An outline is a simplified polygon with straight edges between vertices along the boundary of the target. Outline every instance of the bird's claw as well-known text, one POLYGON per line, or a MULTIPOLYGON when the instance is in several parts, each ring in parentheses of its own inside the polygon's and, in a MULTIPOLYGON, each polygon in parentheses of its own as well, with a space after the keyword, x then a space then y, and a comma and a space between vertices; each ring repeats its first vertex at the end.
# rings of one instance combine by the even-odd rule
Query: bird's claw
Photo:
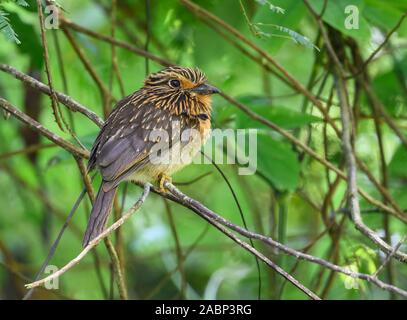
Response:
POLYGON ((171 183, 172 182, 172 178, 164 174, 160 174, 159 179, 159 192, 163 193, 167 193, 168 191, 166 187, 165 189, 165 183, 167 182, 171 183))

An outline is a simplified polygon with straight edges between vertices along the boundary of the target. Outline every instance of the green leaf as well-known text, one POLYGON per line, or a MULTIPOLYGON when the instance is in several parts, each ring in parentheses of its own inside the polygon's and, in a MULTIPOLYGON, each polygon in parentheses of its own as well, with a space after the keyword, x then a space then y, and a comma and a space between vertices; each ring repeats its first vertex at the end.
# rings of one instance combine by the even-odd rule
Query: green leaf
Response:
MULTIPOLYGON (((67 161, 72 159, 72 155, 64 149, 61 148, 56 151, 48 160, 46 165, 46 169, 67 161)), ((96 132, 92 134, 89 134, 78 137, 82 144, 90 151, 92 147, 95 139, 97 135, 97 132, 96 132)), ((72 138, 68 140, 72 143, 72 144, 77 145, 76 141, 72 138)))
POLYGON ((274 187, 281 191, 294 191, 298 184, 300 173, 300 164, 298 160, 297 155, 292 149, 290 145, 281 141, 275 140, 271 136, 259 133, 257 139, 257 149, 258 159, 257 168, 262 175, 273 184, 274 187))
MULTIPOLYGON (((404 13, 403 9, 395 7, 395 4, 390 1, 372 0, 365 0, 367 5, 365 7, 363 15, 370 21, 376 25, 387 30, 394 28, 400 19, 402 14, 404 13)), ((404 22, 397 31, 398 34, 402 36, 407 36, 407 26, 404 22)))
MULTIPOLYGON (((258 114, 274 123, 283 128, 288 129, 292 129, 302 127, 309 124, 322 121, 321 119, 315 116, 303 113, 298 112, 284 107, 277 106, 273 107, 265 106, 255 106, 251 108, 251 109, 258 114)), ((245 114, 243 114, 237 118, 237 128, 251 128, 255 127, 268 128, 268 127, 249 117, 245 114)))
MULTIPOLYGON (((251 110, 281 127, 287 129, 293 129, 305 126, 314 123, 321 122, 322 119, 313 115, 292 110, 282 106, 271 106, 267 99, 256 97, 243 97, 238 100, 249 106, 251 110)), ((220 107, 215 110, 215 119, 218 124, 225 122, 229 119, 235 120, 236 128, 270 128, 251 118, 245 113, 229 106, 220 107)))
MULTIPOLYGON (((294 0, 273 0, 273 5, 281 7, 285 9, 285 14, 276 14, 270 13, 270 9, 264 6, 259 11, 258 9, 256 14, 252 20, 255 23, 259 23, 272 24, 284 27, 291 30, 297 30, 300 22, 306 13, 306 9, 302 1, 294 0)), ((263 47, 266 47, 269 52, 274 53, 278 51, 288 40, 280 38, 273 37, 273 40, 267 41, 256 39, 254 41, 263 47)))
POLYGON ((283 8, 276 6, 268 1, 266 0, 257 0, 255 1, 261 5, 268 5, 269 8, 272 12, 277 13, 284 14, 285 12, 285 10, 283 8))
POLYGON ((320 49, 312 43, 310 39, 286 27, 272 24, 257 23, 254 25, 257 29, 258 28, 257 31, 261 36, 271 37, 275 36, 276 37, 284 37, 283 35, 268 33, 261 31, 257 26, 266 26, 272 27, 281 32, 289 35, 286 38, 290 39, 297 44, 303 45, 304 46, 308 48, 317 49, 315 50, 320 51, 320 49))
POLYGON ((1 2, 0 0, 0 4, 10 3, 14 3, 20 6, 27 7, 30 5, 24 0, 2 0, 1 2))
POLYGON ((398 179, 407 178, 406 163, 407 165, 407 151, 403 145, 400 145, 396 151, 391 161, 388 166, 390 176, 398 179))
POLYGON ((8 17, 9 14, 1 10, 0 11, 0 29, 2 33, 3 33, 7 40, 12 41, 18 44, 20 44, 21 43, 17 36, 17 35, 12 26, 8 17))
POLYGON ((22 6, 27 7, 30 5, 24 0, 16 0, 16 2, 15 0, 16 4, 22 6))
MULTIPOLYGON (((368 21, 364 18, 363 14, 365 8, 363 0, 336 0, 334 1, 326 1, 327 5, 322 18, 325 22, 334 28, 349 36, 359 40, 365 42, 369 40, 371 35, 370 28, 368 21), (345 27, 345 22, 349 14, 345 13, 345 8, 349 6, 353 6, 358 9, 359 27, 358 29, 350 29, 345 27)), ((315 0, 310 2, 315 11, 319 14, 322 10, 324 5, 324 0, 315 0)))
POLYGON ((19 36, 21 42, 18 47, 21 53, 28 55, 30 57, 32 65, 40 70, 43 64, 42 53, 42 47, 39 35, 36 31, 34 25, 26 22, 22 19, 18 13, 13 12, 10 13, 10 17, 13 22, 13 27, 15 31, 19 36))
POLYGON ((403 184, 399 184, 395 185, 398 187, 394 188, 393 187, 392 194, 393 198, 396 200, 398 205, 402 208, 406 208, 407 206, 407 185, 403 184))
POLYGON ((403 85, 398 76, 398 74, 402 74, 407 77, 407 56, 403 60, 399 61, 396 57, 393 62, 393 68, 386 72, 381 74, 377 75, 373 81, 373 88, 383 104, 392 115, 396 117, 407 113, 406 96, 406 92, 402 85, 403 85))

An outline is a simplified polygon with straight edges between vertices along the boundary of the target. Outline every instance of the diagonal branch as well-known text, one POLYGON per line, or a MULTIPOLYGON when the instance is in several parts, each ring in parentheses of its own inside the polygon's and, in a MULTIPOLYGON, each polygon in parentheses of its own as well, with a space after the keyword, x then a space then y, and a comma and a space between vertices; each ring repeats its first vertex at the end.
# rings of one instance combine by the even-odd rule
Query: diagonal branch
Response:
MULTIPOLYGON (((73 99, 69 96, 65 94, 55 91, 56 96, 58 100, 72 111, 81 113, 87 117, 93 122, 100 127, 103 125, 104 121, 95 113, 82 105, 73 99)), ((40 81, 16 69, 11 66, 4 64, 0 64, 0 70, 9 74, 13 76, 17 79, 47 95, 51 95, 51 91, 49 87, 40 81)))
POLYGON ((61 25, 66 29, 70 29, 80 33, 82 33, 94 38, 114 45, 123 48, 136 54, 142 56, 158 63, 162 65, 167 66, 173 65, 173 63, 165 59, 155 55, 147 51, 141 49, 123 41, 118 40, 114 38, 98 33, 74 23, 62 16, 61 21, 61 25))
POLYGON ((34 288, 42 285, 47 282, 51 281, 53 279, 57 278, 69 270, 83 259, 89 251, 90 251, 102 240, 118 228, 129 218, 138 210, 145 201, 150 191, 151 185, 147 183, 144 187, 143 193, 135 204, 117 221, 109 227, 103 231, 100 235, 91 241, 81 252, 78 256, 73 259, 63 267, 56 272, 47 277, 42 279, 26 285, 26 288, 34 288))
POLYGON ((188 0, 180 0, 181 3, 189 10, 200 18, 211 21, 219 25, 225 30, 240 40, 256 52, 273 66, 287 79, 290 86, 294 89, 302 94, 310 100, 323 115, 325 120, 330 124, 338 135, 340 132, 334 121, 333 122, 322 103, 308 90, 298 81, 281 65, 270 55, 264 50, 251 41, 239 31, 215 15, 196 4, 188 0))
POLYGON ((60 129, 64 132, 64 129, 61 120, 62 116, 61 112, 59 108, 58 101, 56 97, 55 92, 53 88, 52 76, 50 68, 48 48, 45 34, 44 21, 42 10, 42 4, 40 0, 36 0, 39 21, 41 33, 41 40, 43 48, 43 55, 45 66, 46 73, 50 90, 51 105, 55 119, 60 129))
POLYGON ((389 32, 386 36, 382 43, 377 47, 363 63, 363 64, 360 68, 360 69, 353 73, 351 77, 355 77, 363 73, 367 66, 375 57, 380 51, 389 41, 391 37, 400 27, 407 15, 407 12, 406 12, 402 14, 400 18, 396 24, 389 32))
POLYGON ((166 183, 165 187, 171 192, 167 193, 162 193, 155 189, 151 190, 193 211, 206 220, 211 220, 220 224, 232 230, 245 237, 255 239, 261 241, 267 245, 296 258, 297 259, 308 261, 322 266, 333 271, 341 273, 356 279, 364 280, 372 283, 383 290, 396 293, 404 297, 407 297, 407 291, 386 283, 380 280, 374 275, 370 275, 352 271, 346 267, 342 267, 320 258, 293 249, 269 237, 250 231, 230 222, 206 207, 198 201, 187 196, 170 183, 166 183))
POLYGON ((61 147, 73 155, 82 158, 89 158, 89 151, 85 149, 77 147, 70 142, 62 138, 49 130, 43 126, 38 122, 24 113, 19 110, 6 100, 0 97, 0 107, 2 108, 29 126, 33 129, 39 132, 43 135, 48 139, 61 147))
MULTIPOLYGON (((316 20, 321 30, 321 33, 324 39, 328 49, 329 56, 334 67, 334 78, 340 105, 342 128, 342 148, 345 156, 347 167, 347 177, 348 203, 350 207, 351 216, 356 228, 363 234, 376 244, 385 253, 394 255, 394 257, 403 262, 407 262, 407 254, 399 251, 393 253, 394 249, 375 232, 364 223, 361 215, 358 197, 358 192, 360 193, 357 183, 357 159, 352 146, 351 132, 352 128, 351 119, 351 111, 348 99, 349 95, 346 89, 345 74, 341 61, 336 53, 324 24, 323 23, 320 16, 317 14, 307 0, 303 0, 307 7, 316 20)), ((395 211, 391 212, 396 216, 405 222, 405 216, 399 211, 397 206, 395 211)))

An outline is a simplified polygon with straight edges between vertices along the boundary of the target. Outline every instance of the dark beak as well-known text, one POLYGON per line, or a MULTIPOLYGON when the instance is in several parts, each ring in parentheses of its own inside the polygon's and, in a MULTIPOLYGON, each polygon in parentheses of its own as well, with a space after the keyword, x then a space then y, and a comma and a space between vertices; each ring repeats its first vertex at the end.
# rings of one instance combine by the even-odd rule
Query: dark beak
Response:
POLYGON ((213 86, 205 83, 191 89, 191 91, 201 95, 209 95, 213 94, 220 93, 220 90, 213 86))

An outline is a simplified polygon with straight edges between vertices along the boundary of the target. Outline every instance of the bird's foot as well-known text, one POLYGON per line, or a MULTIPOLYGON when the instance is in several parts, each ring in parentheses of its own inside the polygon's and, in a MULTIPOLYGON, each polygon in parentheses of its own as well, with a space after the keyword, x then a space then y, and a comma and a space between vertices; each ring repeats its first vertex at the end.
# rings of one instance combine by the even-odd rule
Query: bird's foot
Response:
POLYGON ((160 174, 158 178, 159 178, 159 192, 163 193, 167 193, 168 191, 165 187, 165 183, 167 182, 171 183, 172 182, 172 178, 162 173, 163 174, 160 174))

